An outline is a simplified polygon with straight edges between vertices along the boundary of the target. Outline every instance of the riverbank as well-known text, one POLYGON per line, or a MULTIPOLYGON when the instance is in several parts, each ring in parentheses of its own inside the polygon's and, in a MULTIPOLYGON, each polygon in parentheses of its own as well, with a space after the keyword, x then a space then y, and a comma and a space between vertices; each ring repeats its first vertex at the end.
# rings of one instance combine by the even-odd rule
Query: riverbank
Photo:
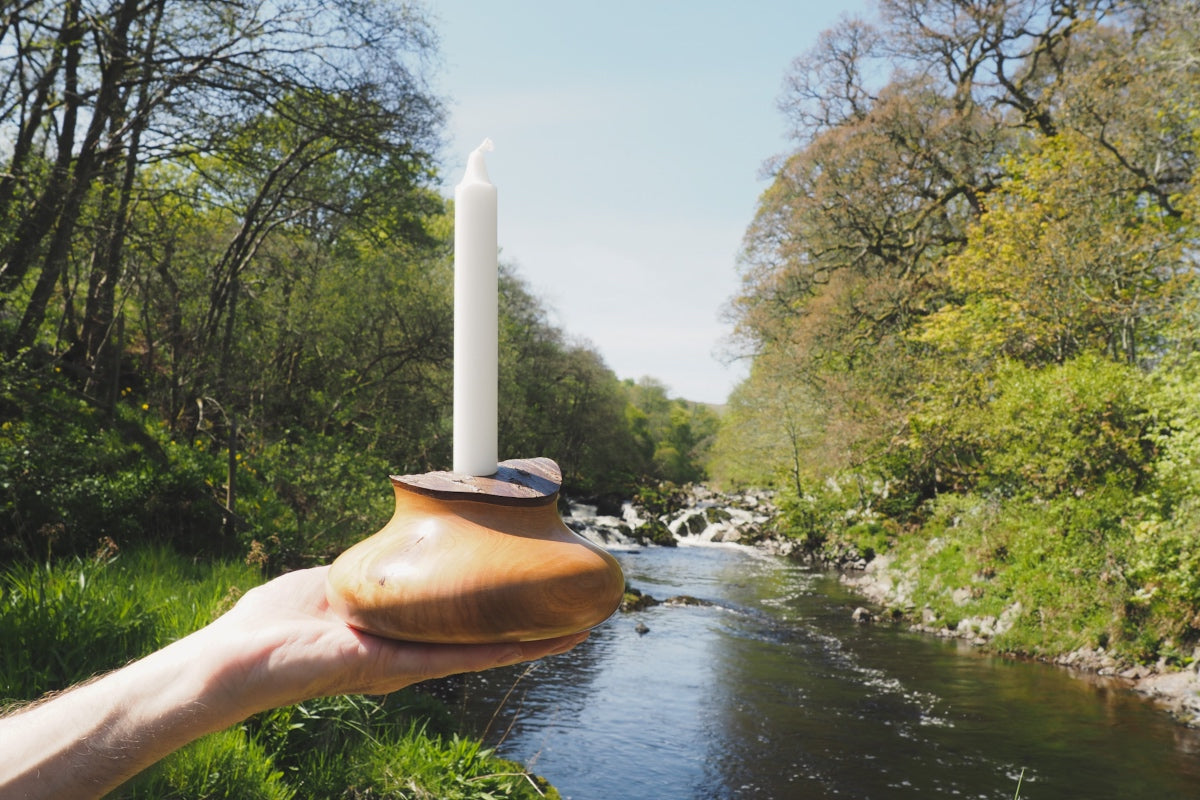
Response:
POLYGON ((1083 647, 1052 655, 1034 655, 994 648, 992 641, 1010 629, 1015 619, 1023 610, 1019 603, 1012 604, 998 615, 964 616, 951 626, 927 605, 918 608, 912 599, 916 576, 914 567, 899 568, 894 557, 884 554, 863 562, 848 562, 838 566, 841 582, 880 610, 871 614, 869 619, 908 625, 909 629, 931 635, 968 641, 974 646, 996 651, 1011 657, 1027 658, 1062 667, 1086 677, 1095 676, 1104 678, 1147 698, 1181 723, 1190 727, 1200 727, 1200 652, 1193 654, 1190 665, 1183 669, 1169 667, 1165 658, 1152 665, 1136 664, 1115 655, 1102 647, 1083 647))
POLYGON ((567 524, 584 535, 609 547, 671 546, 683 541, 698 544, 737 544, 837 571, 842 583, 875 609, 856 611, 855 620, 900 625, 928 635, 965 641, 984 651, 1056 665, 1086 679, 1100 680, 1144 696, 1184 725, 1200 728, 1200 648, 1184 659, 1188 664, 1181 668, 1162 656, 1154 663, 1137 663, 1103 646, 1081 646, 1054 652, 1033 653, 1005 642, 1006 636, 1027 610, 1019 600, 991 608, 989 613, 977 611, 978 593, 968 581, 961 586, 944 586, 938 590, 945 603, 959 613, 947 614, 920 600, 920 584, 939 583, 919 574, 918 567, 929 560, 913 559, 913 565, 900 565, 893 554, 861 553, 853 547, 831 548, 832 553, 817 554, 804 550, 797 541, 776 532, 776 511, 769 492, 725 494, 699 484, 680 491, 676 505, 657 517, 629 502, 604 508, 587 504, 572 504, 564 516, 567 524), (667 535, 648 539, 651 529, 667 535))

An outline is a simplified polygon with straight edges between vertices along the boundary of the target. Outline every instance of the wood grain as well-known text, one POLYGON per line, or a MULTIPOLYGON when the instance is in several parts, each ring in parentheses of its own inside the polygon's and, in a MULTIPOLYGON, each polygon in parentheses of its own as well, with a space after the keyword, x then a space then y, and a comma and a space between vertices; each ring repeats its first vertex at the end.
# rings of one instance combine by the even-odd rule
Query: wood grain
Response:
POLYGON ((561 478, 557 465, 549 459, 505 461, 496 475, 483 478, 444 473, 392 477, 397 506, 393 517, 379 532, 353 546, 334 561, 326 593, 333 609, 356 628, 381 636, 412 641, 463 643, 536 640, 587 630, 608 618, 617 609, 624 590, 624 576, 612 555, 565 527, 556 504, 561 478))
POLYGON ((508 460, 500 463, 494 475, 480 477, 445 471, 392 477, 393 482, 401 482, 408 488, 423 494, 446 499, 460 499, 468 495, 498 503, 538 504, 555 498, 561 487, 561 471, 553 460, 546 458, 508 460))

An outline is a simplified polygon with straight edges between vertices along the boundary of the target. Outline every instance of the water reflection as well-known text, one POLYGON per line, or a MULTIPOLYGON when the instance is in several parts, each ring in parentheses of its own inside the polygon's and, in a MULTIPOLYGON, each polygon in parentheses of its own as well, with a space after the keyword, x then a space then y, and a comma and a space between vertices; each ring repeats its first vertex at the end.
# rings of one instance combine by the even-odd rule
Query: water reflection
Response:
POLYGON ((1200 796, 1200 738, 1123 690, 1073 679, 1060 669, 982 656, 958 645, 881 626, 855 626, 848 617, 854 601, 828 577, 741 549, 680 547, 618 554, 630 583, 657 598, 686 594, 713 602, 707 606, 660 606, 611 619, 576 651, 546 661, 518 681, 520 668, 464 678, 453 692, 467 730, 487 734, 488 741, 549 779, 568 798, 882 798, 931 797, 1011 798, 1024 769, 1021 798, 1191 798, 1200 796), (650 630, 643 636, 634 627, 639 621, 650 630))

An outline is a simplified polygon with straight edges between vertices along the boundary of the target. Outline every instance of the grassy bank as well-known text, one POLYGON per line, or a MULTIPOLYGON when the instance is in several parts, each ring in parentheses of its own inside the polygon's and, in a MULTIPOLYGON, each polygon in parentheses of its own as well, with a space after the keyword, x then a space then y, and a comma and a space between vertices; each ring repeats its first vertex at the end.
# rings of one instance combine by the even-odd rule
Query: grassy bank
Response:
POLYGON ((783 528, 825 559, 851 564, 886 552, 894 585, 886 602, 926 627, 986 638, 991 648, 1052 659, 1079 650, 1098 651, 1117 663, 1167 669, 1192 665, 1200 647, 1200 430, 1200 357, 1183 358, 1152 373, 1095 357, 1080 357, 1064 364, 1035 369, 1010 364, 998 373, 983 404, 962 403, 938 417, 920 417, 860 467, 806 483, 805 493, 782 498, 783 528))
POLYGON ((1180 509, 1168 519, 1147 512, 1145 505, 1118 488, 1053 499, 948 495, 934 502, 929 518, 919 527, 906 529, 878 519, 846 526, 814 545, 810 552, 829 562, 859 567, 882 555, 888 559, 884 580, 874 582, 870 593, 896 615, 925 628, 969 638, 993 650, 1053 659, 1078 650, 1102 651, 1120 666, 1149 665, 1162 669, 1191 666, 1197 658, 1197 592, 1200 571, 1196 569, 1200 543, 1191 514, 1180 509))
MULTIPOLYGON (((413 689, 382 698, 350 697, 324 699, 269 712, 202 739, 172 755, 112 795, 121 798, 464 798, 516 798, 557 797, 557 793, 518 765, 499 758, 475 740, 457 737, 442 704, 413 689)), ((128 662, 200 627, 230 607, 242 593, 262 580, 259 569, 234 561, 189 559, 162 547, 59 561, 51 566, 21 561, 0 572, 0 703, 5 705, 31 699, 128 662)))

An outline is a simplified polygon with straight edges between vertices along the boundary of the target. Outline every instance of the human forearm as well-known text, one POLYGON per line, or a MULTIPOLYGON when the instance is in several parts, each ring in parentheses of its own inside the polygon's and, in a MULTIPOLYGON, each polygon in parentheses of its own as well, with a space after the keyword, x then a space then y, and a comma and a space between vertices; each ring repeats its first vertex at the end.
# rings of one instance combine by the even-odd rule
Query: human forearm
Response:
POLYGON ((219 645, 203 630, 118 670, 0 720, 0 796, 18 798, 98 798, 175 749, 200 736, 235 723, 241 716, 223 692, 214 690, 221 675, 219 645))
POLYGON ((405 643, 381 639, 352 629, 329 609, 324 592, 326 567, 287 574, 248 592, 232 610, 205 628, 122 669, 0 720, 0 798, 97 798, 185 743, 267 709, 333 694, 384 694, 422 680, 465 671, 476 671, 564 652, 586 638, 585 633, 537 642, 460 645, 405 643))

